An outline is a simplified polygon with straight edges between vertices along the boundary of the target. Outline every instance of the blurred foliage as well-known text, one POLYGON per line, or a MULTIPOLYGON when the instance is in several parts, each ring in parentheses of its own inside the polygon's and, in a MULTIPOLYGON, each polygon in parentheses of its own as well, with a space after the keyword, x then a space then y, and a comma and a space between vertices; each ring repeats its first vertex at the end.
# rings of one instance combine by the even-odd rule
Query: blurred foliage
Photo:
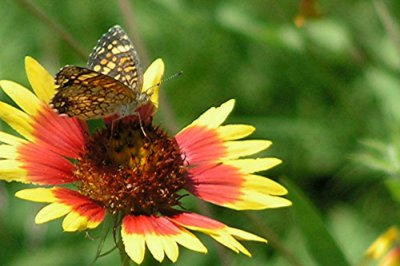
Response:
MULTIPOLYGON (((321 265, 330 251, 342 254, 340 259, 356 266, 362 259, 363 253, 380 233, 399 221, 400 183, 400 130, 400 62, 399 1, 351 1, 233 0, 207 1, 167 0, 129 1, 133 13, 126 15, 120 1, 53 1, 37 0, 31 2, 73 38, 87 55, 100 37, 112 25, 119 24, 128 30, 142 58, 144 67, 158 56, 165 60, 167 77, 183 69, 183 75, 164 84, 162 91, 164 100, 157 115, 159 123, 170 129, 183 126, 209 107, 218 105, 230 98, 237 98, 237 105, 228 122, 253 124, 258 128, 253 138, 270 138, 275 144, 263 155, 280 157, 285 163, 265 175, 275 179, 285 175, 289 181, 289 196, 294 202, 294 208, 240 213, 210 205, 210 210, 214 217, 230 225, 257 233, 269 239, 271 244, 244 243, 254 255, 252 259, 222 249, 217 251, 215 242, 201 236, 209 248, 209 254, 203 255, 182 249, 177 265, 187 265, 195 261, 197 265, 321 265), (294 22, 301 16, 305 20, 299 29, 294 22)), ((0 265, 89 265, 95 254, 98 242, 88 240, 84 234, 69 234, 61 232, 60 221, 38 226, 33 223, 39 205, 17 200, 12 195, 24 185, 14 183, 0 184, 0 265)), ((44 22, 27 8, 26 0, 2 0, 0 4, 0 79, 10 79, 28 86, 24 71, 24 56, 29 55, 37 59, 54 74, 65 64, 85 65, 86 61, 53 30, 48 22, 44 22)), ((110 265, 118 263, 118 254, 114 253, 98 260, 95 265, 110 265)), ((145 264, 155 264, 149 255, 145 264)), ((89 234, 99 236, 100 229, 89 234)), ((188 202, 190 207, 195 208, 196 204, 188 202)))

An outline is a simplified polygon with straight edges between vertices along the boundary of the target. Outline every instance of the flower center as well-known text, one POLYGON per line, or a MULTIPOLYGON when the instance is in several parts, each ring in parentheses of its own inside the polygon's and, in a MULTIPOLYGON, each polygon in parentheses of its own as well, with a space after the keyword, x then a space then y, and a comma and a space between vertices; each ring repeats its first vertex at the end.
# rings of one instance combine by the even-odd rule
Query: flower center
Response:
POLYGON ((87 145, 87 148, 77 161, 75 174, 79 181, 78 186, 81 193, 107 208, 109 212, 113 214, 121 212, 125 214, 154 214, 166 212, 178 204, 181 197, 178 193, 185 185, 187 172, 179 147, 174 138, 169 137, 164 131, 149 124, 142 128, 138 122, 132 121, 127 122, 122 119, 113 122, 113 124, 93 134, 87 145))

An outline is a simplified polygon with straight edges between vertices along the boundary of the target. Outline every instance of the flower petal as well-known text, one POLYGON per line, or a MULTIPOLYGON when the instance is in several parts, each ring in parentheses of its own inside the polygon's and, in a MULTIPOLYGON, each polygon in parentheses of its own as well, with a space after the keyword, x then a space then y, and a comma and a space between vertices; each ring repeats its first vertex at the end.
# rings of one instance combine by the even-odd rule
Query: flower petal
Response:
POLYGON ((240 139, 246 137, 250 135, 256 130, 255 127, 248 125, 222 125, 224 126, 220 126, 216 129, 217 131, 219 136, 224 140, 231 140, 240 139))
POLYGON ((229 165, 230 165, 239 169, 243 173, 251 173, 268 170, 269 169, 281 163, 282 161, 276 158, 257 158, 255 159, 246 159, 230 160, 224 161, 224 164, 229 165))
POLYGON ((176 261, 179 254, 177 243, 195 251, 202 252, 206 252, 206 249, 202 243, 192 234, 183 228, 179 227, 164 217, 150 216, 138 215, 140 216, 133 216, 129 215, 124 217, 122 224, 122 236, 127 254, 129 255, 132 260, 139 264, 143 261, 145 252, 145 243, 155 259, 161 262, 166 254, 171 261, 176 261))
POLYGON ((228 141, 224 143, 224 146, 226 146, 226 152, 227 154, 224 159, 234 159, 245 156, 251 155, 259 152, 268 148, 272 143, 271 141, 263 140, 244 140, 240 141, 228 141))
POLYGON ((230 165, 218 164, 216 165, 205 165, 194 167, 190 170, 189 181, 186 189, 199 198, 212 203, 222 206, 238 210, 243 210, 250 209, 257 210, 261 209, 282 207, 291 205, 291 201, 277 196, 284 195, 287 193, 286 189, 279 184, 267 178, 242 172, 239 168, 233 167, 230 165))
POLYGON ((84 149, 88 134, 88 130, 85 123, 75 118, 64 117, 57 115, 54 111, 47 107, 42 109, 34 119, 33 125, 34 129, 34 135, 41 146, 60 155, 71 158, 76 158, 80 152, 84 149))
POLYGON ((237 253, 241 253, 240 252, 246 255, 247 256, 251 257, 251 253, 233 237, 229 234, 220 232, 217 234, 209 234, 213 239, 237 253))
POLYGON ((73 172, 75 168, 71 162, 64 157, 51 151, 48 146, 35 143, 27 143, 19 146, 17 150, 18 152, 18 158, 21 163, 21 168, 27 171, 27 180, 32 183, 47 185, 52 185, 70 183, 76 180, 73 172))
POLYGON ((159 104, 158 100, 159 96, 159 90, 164 72, 165 67, 163 62, 162 59, 156 59, 146 70, 144 74, 144 80, 142 90, 142 92, 149 92, 151 95, 150 100, 153 104, 155 107, 155 109, 158 109, 159 104))
POLYGON ((222 139, 226 141, 229 140, 234 140, 243 138, 250 135, 251 134, 255 131, 255 127, 248 125, 240 125, 234 124, 236 125, 224 125, 220 126, 216 129, 219 135, 222 139))
POLYGON ((11 160, 0 160, 0 179, 10 182, 11 181, 16 181, 24 183, 28 183, 30 181, 26 179, 27 173, 22 167, 22 163, 17 160, 13 160, 9 159, 11 160))
POLYGON ((254 234, 244 231, 240 229, 229 227, 227 227, 226 230, 228 232, 236 238, 240 240, 252 241, 263 242, 267 243, 267 240, 254 234))
POLYGON ((61 217, 67 215, 63 222, 63 229, 69 232, 94 228, 98 226, 104 219, 105 215, 105 209, 98 205, 88 198, 75 191, 65 188, 55 187, 50 189, 40 188, 23 190, 18 192, 16 196, 23 199, 40 202, 47 202, 51 203, 40 210, 35 219, 35 223, 44 223, 61 217))
POLYGON ((145 232, 149 233, 145 234, 145 238, 146 244, 149 250, 152 255, 157 261, 162 262, 164 258, 164 252, 162 243, 159 238, 158 233, 157 231, 156 233, 157 222, 155 217, 153 217, 149 219, 142 219, 142 225, 144 229, 145 232))
POLYGON ((161 238, 161 242, 163 246, 164 251, 167 256, 172 262, 176 262, 178 258, 179 254, 179 249, 177 243, 174 239, 174 238, 169 236, 165 236, 161 238))
POLYGON ((291 202, 285 198, 277 197, 287 194, 287 190, 283 186, 276 182, 272 180, 265 177, 256 175, 247 174, 243 176, 244 180, 241 190, 241 195, 233 202, 226 202, 223 206, 231 208, 238 210, 243 210, 248 209, 257 210, 269 208, 276 208, 290 206, 291 202))
POLYGON ((292 205, 291 201, 281 197, 273 196, 255 191, 254 190, 242 189, 242 195, 233 202, 227 202, 222 205, 226 207, 238 210, 260 210, 270 208, 275 208, 286 207, 292 205))
POLYGON ((0 81, 0 85, 5 93, 25 112, 33 117, 38 112, 42 104, 38 98, 31 91, 20 85, 11 81, 4 80, 0 81))
POLYGON ((18 155, 17 151, 15 146, 8 145, 4 144, 0 144, 0 158, 5 159, 16 159, 16 158, 18 155))
POLYGON ((266 242, 266 240, 262 238, 238 229, 231 228, 217 221, 201 215, 193 213, 183 212, 173 216, 168 218, 168 219, 177 224, 188 229, 198 231, 205 233, 209 235, 217 241, 236 252, 240 252, 246 255, 251 256, 247 249, 242 246, 235 238, 236 237, 242 240, 248 240, 255 241, 266 242))
POLYGON ((145 253, 145 236, 141 234, 126 233, 123 228, 122 234, 122 237, 125 247, 126 252, 128 255, 135 263, 140 264, 143 262, 145 253))
POLYGON ((155 235, 148 235, 146 238, 146 244, 149 250, 152 255, 157 261, 162 262, 164 258, 165 254, 164 253, 164 249, 162 243, 162 237, 159 237, 155 235))
POLYGON ((55 202, 57 199, 54 194, 52 190, 53 189, 41 188, 33 188, 31 189, 26 189, 18 191, 15 195, 17 197, 21 199, 37 202, 55 202))
POLYGON ((55 202, 54 202, 42 208, 38 213, 35 218, 35 223, 38 224, 42 224, 59 218, 67 214, 71 211, 71 207, 67 206, 67 205, 55 202))
POLYGON ((83 231, 83 230, 96 228, 104 219, 106 210, 100 206, 86 198, 86 202, 78 205, 73 206, 73 210, 67 215, 63 221, 63 227, 64 231, 72 232, 77 231, 83 231))
POLYGON ((121 235, 125 246, 125 250, 129 256, 135 263, 140 264, 142 263, 144 258, 145 252, 145 245, 148 235, 154 234, 154 232, 149 221, 154 217, 143 216, 145 215, 135 216, 128 215, 123 218, 121 235))
POLYGON ((75 191, 63 188, 59 188, 54 189, 55 196, 56 196, 58 201, 72 208, 74 214, 69 214, 65 219, 63 223, 63 227, 65 231, 72 231, 90 229, 97 227, 104 219, 106 210, 88 198, 75 191), (78 219, 80 223, 73 222, 73 218, 78 219))
POLYGON ((19 133, 26 138, 30 140, 33 140, 32 131, 33 133, 33 128, 31 124, 32 120, 27 114, 22 111, 3 102, 0 102, 0 119, 1 119, 9 125, 15 130, 19 133))
POLYGON ((235 102, 235 100, 231 99, 223 104, 219 107, 213 107, 208 110, 204 113, 197 119, 194 121, 188 126, 181 131, 185 131, 188 127, 199 126, 205 126, 209 128, 216 128, 222 124, 233 109, 235 102))
POLYGON ((240 190, 242 188, 244 180, 243 175, 236 169, 232 167, 219 164, 220 165, 201 166, 190 169, 189 181, 186 189, 196 196, 202 199, 212 203, 224 206, 228 203, 236 202, 242 194, 240 190))
POLYGON ((17 146, 22 143, 26 143, 26 140, 23 139, 7 133, 0 131, 0 142, 5 143, 11 145, 17 146))
POLYGON ((178 227, 168 219, 163 218, 159 220, 158 221, 159 226, 158 231, 162 233, 163 235, 168 236, 173 239, 178 243, 183 246, 194 251, 202 253, 207 253, 207 249, 206 248, 197 237, 190 232, 185 229, 186 228, 178 227))
POLYGON ((364 255, 365 256, 369 258, 377 260, 378 259, 382 257, 391 247, 395 245, 399 238, 399 232, 396 226, 392 226, 388 229, 377 238, 368 248, 364 255))
POLYGON ((88 217, 82 215, 76 212, 72 211, 66 215, 66 216, 63 221, 62 226, 64 230, 64 231, 69 232, 82 231, 87 229, 88 228, 88 217))
POLYGON ((194 165, 210 162, 218 161, 218 160, 226 155, 226 149, 223 144, 223 141, 219 137, 217 131, 208 128, 204 126, 194 126, 192 127, 188 127, 184 130, 177 134, 175 138, 179 146, 185 155, 185 159, 189 164, 194 165))
MULTIPOLYGON (((220 135, 219 127, 216 129, 207 127, 203 125, 195 125, 187 128, 176 135, 175 139, 185 155, 185 159, 189 164, 194 165, 210 162, 223 161, 227 159, 233 159, 254 154, 259 152, 269 147, 273 143, 266 140, 258 140, 226 141, 224 138, 233 136, 220 135)), ((251 128, 245 127, 243 126, 241 131, 237 132, 236 136, 245 135, 245 130, 251 130, 251 128)), ((221 134, 227 134, 225 131, 221 134)))
POLYGON ((260 192, 260 193, 264 193, 272 195, 276 195, 280 196, 288 194, 287 193, 287 189, 278 183, 266 177, 250 174, 248 174, 244 176, 245 180, 244 186, 249 189, 260 192))
POLYGON ((55 93, 54 79, 50 73, 34 59, 28 56, 25 59, 25 67, 28 79, 31 85, 33 90, 40 100, 46 103, 48 103, 55 93))

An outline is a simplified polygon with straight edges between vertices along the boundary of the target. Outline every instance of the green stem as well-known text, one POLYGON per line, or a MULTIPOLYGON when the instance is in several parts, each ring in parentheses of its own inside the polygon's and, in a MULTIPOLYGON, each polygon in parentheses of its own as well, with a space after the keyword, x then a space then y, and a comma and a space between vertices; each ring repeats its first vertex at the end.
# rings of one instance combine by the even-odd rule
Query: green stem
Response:
POLYGON ((290 265, 297 266, 304 266, 296 256, 288 249, 285 246, 279 239, 279 238, 272 229, 259 218, 256 214, 248 212, 246 215, 252 222, 257 228, 260 233, 268 239, 268 242, 276 251, 282 255, 290 265))
MULTIPOLYGON (((143 65, 148 65, 150 61, 147 50, 146 51, 146 46, 136 25, 140 25, 137 20, 135 14, 135 9, 132 1, 124 0, 118 0, 119 7, 126 26, 129 34, 135 41, 135 46, 139 52, 142 59, 143 65)), ((163 123, 166 128, 169 132, 177 132, 179 128, 180 128, 176 119, 176 115, 168 100, 164 91, 165 90, 161 88, 159 97, 160 107, 163 110, 159 112, 160 118, 164 123, 163 123)))
POLYGON ((17 2, 29 12, 35 16, 40 20, 47 26, 50 28, 66 42, 82 59, 87 60, 87 52, 81 46, 78 41, 65 31, 61 25, 51 18, 36 5, 32 2, 28 0, 17 0, 17 2))
POLYGON ((400 31, 399 27, 394 18, 390 13, 389 9, 385 3, 381 0, 376 0, 373 2, 376 11, 381 22, 389 35, 390 38, 394 45, 394 46, 400 56, 400 31))

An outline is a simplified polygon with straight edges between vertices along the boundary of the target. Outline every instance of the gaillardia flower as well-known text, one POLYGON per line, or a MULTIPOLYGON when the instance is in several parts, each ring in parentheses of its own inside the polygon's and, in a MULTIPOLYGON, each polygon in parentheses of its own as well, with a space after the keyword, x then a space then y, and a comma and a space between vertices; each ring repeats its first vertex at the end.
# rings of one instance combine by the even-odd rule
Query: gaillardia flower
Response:
POLYGON ((221 125, 234 107, 234 100, 230 100, 218 107, 210 109, 174 136, 170 136, 160 128, 152 124, 152 118, 158 106, 158 86, 164 71, 164 64, 159 58, 145 71, 143 88, 152 88, 154 92, 149 102, 139 110, 140 120, 133 115, 105 123, 105 127, 90 134, 86 121, 57 115, 47 104, 55 93, 54 78, 33 58, 26 57, 26 70, 33 92, 11 81, 0 81, 1 88, 20 108, 0 101, 0 118, 19 134, 15 135, 0 131, 0 178, 7 181, 15 181, 45 186, 38 188, 25 189, 15 193, 18 198, 48 204, 40 210, 34 221, 39 224, 63 217, 62 228, 69 232, 91 229, 101 224, 107 214, 120 218, 118 226, 125 251, 132 260, 139 264, 143 261, 146 247, 155 259, 161 262, 166 256, 175 263, 179 255, 178 244, 194 251, 206 253, 207 249, 192 232, 197 231, 205 233, 232 250, 250 256, 249 252, 238 240, 267 242, 265 239, 198 214, 183 209, 180 202, 181 198, 189 193, 207 202, 237 210, 257 210, 287 206, 291 204, 287 199, 279 197, 288 193, 283 186, 267 178, 253 174, 273 167, 282 161, 275 158, 242 159, 269 147, 272 142, 264 140, 238 140, 251 134, 255 129, 248 125, 221 125))

